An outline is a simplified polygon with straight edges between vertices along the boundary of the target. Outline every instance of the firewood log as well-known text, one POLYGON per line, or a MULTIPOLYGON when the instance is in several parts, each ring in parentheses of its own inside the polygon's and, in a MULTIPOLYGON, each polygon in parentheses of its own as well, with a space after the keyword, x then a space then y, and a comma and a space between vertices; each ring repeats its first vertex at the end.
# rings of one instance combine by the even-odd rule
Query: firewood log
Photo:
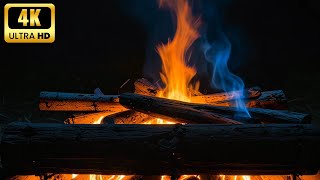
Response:
MULTIPOLYGON (((99 111, 120 112, 126 110, 125 108, 118 103, 119 100, 117 95, 106 95, 84 94, 74 93, 52 92, 41 92, 40 95, 39 109, 43 111, 99 111)), ((253 107, 275 109, 286 109, 286 100, 284 95, 282 91, 270 91, 261 93, 259 89, 255 88, 251 88, 246 90, 245 91, 245 99, 247 107, 253 107), (258 97, 261 95, 261 98, 258 97)), ((234 97, 230 94, 236 94, 236 92, 226 93, 220 93, 208 95, 202 95, 201 93, 194 91, 189 92, 194 96, 191 96, 191 101, 197 103, 202 103, 223 106, 234 106, 234 97)), ((144 79, 138 79, 135 83, 135 93, 146 95, 154 96, 158 94, 159 89, 151 83, 144 79)))
POLYGON ((228 124, 240 124, 240 123, 231 119, 222 116, 218 114, 210 113, 195 109, 191 107, 186 105, 187 103, 182 102, 163 98, 147 96, 136 94, 128 93, 120 95, 120 103, 127 108, 147 114, 156 118, 159 118, 179 123, 205 123, 228 124))
MULTIPOLYGON (((147 96, 136 94, 129 93, 125 93, 120 96, 120 103, 124 106, 131 109, 148 114, 152 116, 161 118, 166 119, 175 119, 181 123, 223 123, 234 124, 238 121, 231 120, 238 111, 235 107, 229 107, 206 105, 197 104, 178 101, 156 97, 147 96)), ((310 123, 310 115, 301 113, 292 112, 281 110, 276 110, 253 108, 248 108, 248 110, 251 115, 251 120, 255 123, 257 119, 262 122, 293 123, 310 123)), ((243 122, 251 122, 247 120, 243 122)))
POLYGON ((280 109, 284 110, 288 109, 287 99, 283 91, 281 90, 276 90, 272 91, 266 91, 262 92, 261 96, 257 99, 249 99, 244 102, 246 102, 246 106, 250 108, 255 108, 274 109, 280 109))
POLYGON ((134 111, 132 110, 128 110, 130 111, 126 111, 117 113, 104 117, 101 123, 104 124, 142 124, 150 120, 154 119, 154 117, 152 117, 146 114, 139 112, 134 111))
MULTIPOLYGON (((100 123, 107 124, 142 124, 150 120, 154 119, 154 117, 152 117, 146 114, 132 110, 128 110, 122 112, 116 113, 105 117, 103 121, 100 123)), ((152 96, 156 96, 158 92, 158 88, 146 79, 142 78, 135 81, 134 85, 135 87, 135 93, 139 94, 152 96)))
POLYGON ((101 118, 103 118, 109 115, 117 114, 114 112, 102 111, 104 112, 98 112, 83 114, 75 114, 68 118, 63 122, 66 124, 91 124, 95 123, 101 118))
POLYGON ((209 104, 217 102, 231 101, 237 99, 237 98, 248 99, 255 99, 261 96, 261 89, 258 87, 251 87, 253 88, 245 89, 242 94, 241 96, 241 91, 225 92, 199 96, 193 96, 191 97, 191 101, 196 103, 209 104))
MULTIPOLYGON (((253 108, 261 108, 268 109, 283 110, 288 109, 287 102, 285 95, 282 90, 275 90, 273 91, 265 91, 261 92, 261 96, 253 98, 244 98, 243 100, 246 106, 246 107, 253 108)), ((202 103, 213 105, 220 106, 235 106, 236 102, 234 99, 232 99, 217 101, 213 100, 215 95, 213 94, 214 95, 202 96, 205 97, 206 102, 202 103)), ((197 102, 197 98, 193 97, 195 101, 191 101, 193 102, 199 103, 199 101, 197 102)), ((216 98, 220 98, 222 97, 218 97, 216 98)))
POLYGON ((287 124, 277 125, 193 125, 102 125, 93 125, 25 123, 14 123, 8 125, 3 133, 0 151, 2 165, 1 170, 8 175, 31 175, 40 173, 79 174, 116 174, 131 175, 196 174, 254 175, 311 174, 316 174, 320 166, 320 129, 311 125, 291 125, 287 124))
POLYGON ((101 111, 118 112, 128 110, 119 104, 119 99, 117 95, 105 95, 85 94, 73 93, 53 92, 41 92, 40 95, 39 109, 43 111, 101 111))
POLYGON ((147 79, 142 78, 137 80, 136 80, 134 84, 135 89, 135 93, 145 95, 156 96, 159 92, 159 88, 152 83, 147 80, 147 79))
MULTIPOLYGON (((135 88, 135 93, 140 94, 153 96, 157 96, 161 89, 146 79, 145 78, 141 78, 141 79, 136 80, 134 84, 135 88)), ((203 94, 196 90, 190 89, 188 89, 188 94, 189 92, 190 96, 202 96, 203 94)))

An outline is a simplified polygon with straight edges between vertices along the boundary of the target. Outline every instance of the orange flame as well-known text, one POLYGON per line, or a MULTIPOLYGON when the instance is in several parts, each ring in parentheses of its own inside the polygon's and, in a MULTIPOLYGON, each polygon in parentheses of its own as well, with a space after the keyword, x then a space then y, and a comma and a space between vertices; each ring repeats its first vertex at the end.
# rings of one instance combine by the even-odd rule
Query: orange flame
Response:
POLYGON ((160 6, 166 5, 173 10, 176 15, 177 21, 176 33, 172 41, 169 41, 166 45, 162 44, 157 47, 157 49, 162 61, 162 71, 159 75, 166 86, 160 96, 169 98, 170 99, 185 101, 190 102, 190 95, 188 92, 188 88, 194 88, 190 84, 191 79, 196 75, 196 69, 187 65, 187 60, 186 55, 190 47, 193 43, 199 36, 198 29, 200 25, 199 19, 195 19, 192 15, 190 7, 187 0, 160 0, 160 6))
MULTIPOLYGON (((191 98, 190 89, 194 90, 198 90, 199 86, 199 82, 194 86, 190 83, 192 79, 196 74, 196 69, 187 65, 190 55, 186 56, 190 47, 199 37, 198 29, 200 26, 200 19, 192 17, 192 12, 187 0, 160 0, 159 2, 160 6, 167 6, 175 13, 177 22, 176 32, 173 39, 168 41, 168 43, 159 45, 157 49, 162 61, 162 70, 160 74, 161 79, 166 86, 159 94, 158 96, 181 101, 190 102, 191 98)), ((103 177, 109 180, 121 180, 130 176, 117 175, 110 176, 90 175, 90 180, 102 180, 103 177)), ((157 118, 144 123, 147 124, 173 124, 175 123, 157 118)), ((184 175, 179 178, 179 180, 185 180, 192 177, 201 178, 197 175, 184 175)), ((162 176, 160 180, 166 180, 170 179, 170 176, 162 176)), ((99 124, 104 117, 101 117, 93 124, 99 124)), ((243 180, 250 180, 250 176, 243 176, 243 180)), ((226 176, 222 175, 220 177, 224 180, 226 176)), ((237 176, 234 176, 234 180, 237 180, 237 176)))

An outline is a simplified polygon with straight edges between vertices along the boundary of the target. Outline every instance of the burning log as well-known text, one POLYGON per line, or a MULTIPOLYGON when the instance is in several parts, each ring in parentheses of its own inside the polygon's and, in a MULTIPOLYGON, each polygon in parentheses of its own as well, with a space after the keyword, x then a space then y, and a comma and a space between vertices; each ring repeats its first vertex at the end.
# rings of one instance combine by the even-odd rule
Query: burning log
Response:
POLYGON ((125 93, 120 96, 120 103, 124 106, 130 109, 147 114, 156 118, 166 119, 166 120, 175 122, 180 123, 204 123, 227 124, 240 124, 240 122, 227 118, 219 114, 211 113, 192 108, 186 103, 179 101, 171 100, 163 98, 147 96, 136 94, 129 93, 125 93))
POLYGON ((101 123, 104 124, 142 124, 152 119, 154 119, 154 117, 150 117, 149 115, 142 113, 130 110, 128 111, 127 111, 116 113, 112 115, 107 116, 103 119, 101 123))
POLYGON ((104 112, 99 112, 84 114, 76 114, 71 117, 67 118, 64 122, 66 124, 92 124, 96 123, 99 119, 110 115, 116 114, 115 112, 111 112, 105 111, 107 112, 102 111, 104 112))
POLYGON ((257 99, 250 99, 246 101, 246 106, 250 108, 256 108, 275 109, 281 109, 283 110, 288 109, 287 100, 285 95, 283 91, 281 90, 276 90, 272 91, 266 91, 262 92, 261 96, 257 99))
MULTIPOLYGON (((135 88, 135 93, 140 94, 153 96, 157 96, 157 94, 162 90, 160 89, 152 83, 146 79, 142 78, 137 80, 136 80, 134 84, 135 88)), ((190 95, 193 96, 202 96, 203 94, 198 91, 190 89, 188 89, 190 95)))
POLYGON ((135 88, 135 93, 140 94, 146 95, 155 96, 159 93, 159 88, 157 87, 152 83, 147 80, 147 79, 142 78, 137 80, 136 80, 134 84, 135 88))
MULTIPOLYGON (((147 121, 153 119, 153 118, 146 114, 132 110, 129 110, 121 112, 105 117, 101 123, 106 124, 142 124, 147 121)), ((157 95, 158 91, 157 87, 147 80, 143 78, 135 81, 134 85, 135 87, 135 93, 144 95, 155 96, 157 95)))
POLYGON ((40 110, 45 111, 100 111, 119 112, 127 109, 119 104, 119 99, 117 95, 105 95, 85 94, 73 93, 53 92, 40 92, 40 99, 39 106, 40 110))
POLYGON ((262 93, 261 94, 261 89, 258 87, 251 87, 253 88, 246 89, 243 91, 243 95, 244 96, 240 97, 241 92, 240 91, 236 91, 224 93, 217 93, 208 95, 196 96, 191 97, 191 101, 197 103, 209 104, 218 102, 232 101, 236 99, 237 98, 250 99, 254 99, 260 97, 262 93))
MULTIPOLYGON (((107 111, 117 113, 126 110, 124 107, 119 104, 119 99, 117 95, 106 95, 84 94, 74 93, 52 92, 41 92, 39 106, 40 110, 45 111, 107 111)), ((244 91, 246 92, 244 97, 246 102, 247 107, 252 107, 274 109, 286 109, 286 100, 285 96, 281 90, 275 91, 270 91, 262 92, 262 94, 258 88, 251 88, 244 91)), ((219 93, 208 95, 202 95, 201 93, 194 91, 189 91, 193 96, 191 97, 191 101, 197 103, 202 103, 221 106, 234 106, 234 98, 231 94, 236 94, 236 92, 226 93, 219 93)), ((155 96, 159 91, 159 89, 151 83, 145 79, 138 79, 135 83, 135 93, 146 95, 155 96)))
MULTIPOLYGON (((267 91, 261 92, 261 96, 248 98, 243 99, 246 105, 246 107, 253 108, 259 108, 272 109, 283 110, 288 109, 287 104, 287 100, 282 90, 276 90, 272 91, 267 91)), ((218 100, 221 96, 213 94, 213 95, 200 96, 200 100, 206 101, 202 103, 219 106, 235 106, 235 100, 228 98, 227 99, 229 100, 220 100, 218 101, 214 100, 216 95, 218 100)), ((199 98, 199 97, 192 97, 192 102, 200 103, 199 98)))
POLYGON ((320 129, 310 125, 207 125, 82 125, 51 124, 13 123, 7 126, 3 133, 1 144, 1 155, 2 171, 9 175, 28 175, 46 173, 73 174, 120 174, 129 175, 133 174, 144 175, 183 174, 205 174, 246 175, 263 174, 267 175, 296 174, 316 174, 320 166, 320 138, 320 129))
MULTIPOLYGON (((181 123, 202 123, 235 124, 239 123, 239 122, 231 120, 237 111, 236 107, 229 107, 206 105, 196 104, 161 98, 141 95, 128 93, 120 95, 120 103, 127 108, 131 109, 148 114, 155 117, 166 119, 175 119, 181 123)), ((253 108, 247 108, 252 117, 251 119, 255 122, 258 120, 262 122, 292 123, 306 123, 310 122, 310 116, 306 114, 293 112, 276 110, 253 108)))

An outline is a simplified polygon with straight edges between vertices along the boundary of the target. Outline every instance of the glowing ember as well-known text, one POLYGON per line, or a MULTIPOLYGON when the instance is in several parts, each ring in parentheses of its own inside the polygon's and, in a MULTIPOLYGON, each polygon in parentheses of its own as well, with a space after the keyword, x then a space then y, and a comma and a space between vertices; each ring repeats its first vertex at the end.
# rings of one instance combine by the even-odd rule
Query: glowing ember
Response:
POLYGON ((79 174, 72 174, 72 179, 75 179, 78 175, 79 174))

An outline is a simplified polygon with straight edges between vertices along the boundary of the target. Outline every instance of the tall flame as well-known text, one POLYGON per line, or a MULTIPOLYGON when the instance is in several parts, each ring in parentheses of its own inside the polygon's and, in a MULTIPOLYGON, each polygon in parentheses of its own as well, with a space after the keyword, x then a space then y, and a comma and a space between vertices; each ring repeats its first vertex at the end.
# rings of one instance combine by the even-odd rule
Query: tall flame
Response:
MULTIPOLYGON (((157 49, 162 61, 162 70, 160 74, 161 79, 165 85, 165 87, 158 96, 181 101, 190 102, 190 89, 198 90, 199 84, 194 86, 190 84, 192 79, 196 74, 196 68, 188 66, 190 55, 188 51, 191 46, 200 36, 198 29, 200 26, 200 19, 192 17, 192 10, 188 3, 188 0, 160 0, 159 3, 160 7, 166 6, 170 8, 176 17, 177 25, 175 34, 172 40, 169 40, 167 44, 162 44, 157 47, 157 49)), ((90 175, 90 180, 100 180, 104 178, 111 180, 121 180, 130 176, 117 175, 112 176, 90 175)), ((172 124, 175 122, 171 122, 161 119, 154 119, 144 124, 172 124)), ((200 176, 196 175, 184 175, 179 178, 179 180, 185 180, 192 177, 200 179, 200 176)), ((160 180, 165 180, 170 179, 170 176, 162 176, 160 180)), ((99 124, 104 117, 101 117, 93 124, 99 124)), ((242 176, 242 179, 246 180, 250 180, 250 176, 242 176)), ((234 180, 238 180, 239 176, 233 176, 234 180)), ((225 179, 225 175, 220 175, 221 179, 225 179)))
POLYGON ((166 45, 162 44, 157 47, 157 50, 161 58, 162 62, 162 71, 159 75, 166 86, 162 93, 164 93, 160 96, 166 97, 170 99, 185 101, 190 102, 190 95, 188 92, 188 88, 194 88, 190 84, 191 79, 195 76, 196 72, 196 68, 187 66, 187 52, 190 47, 197 38, 199 38, 199 34, 197 30, 200 25, 199 19, 195 19, 192 15, 191 9, 187 1, 188 0, 160 0, 160 7, 165 6, 169 7, 175 14, 177 21, 177 25, 175 35, 172 41, 169 41, 166 45))

